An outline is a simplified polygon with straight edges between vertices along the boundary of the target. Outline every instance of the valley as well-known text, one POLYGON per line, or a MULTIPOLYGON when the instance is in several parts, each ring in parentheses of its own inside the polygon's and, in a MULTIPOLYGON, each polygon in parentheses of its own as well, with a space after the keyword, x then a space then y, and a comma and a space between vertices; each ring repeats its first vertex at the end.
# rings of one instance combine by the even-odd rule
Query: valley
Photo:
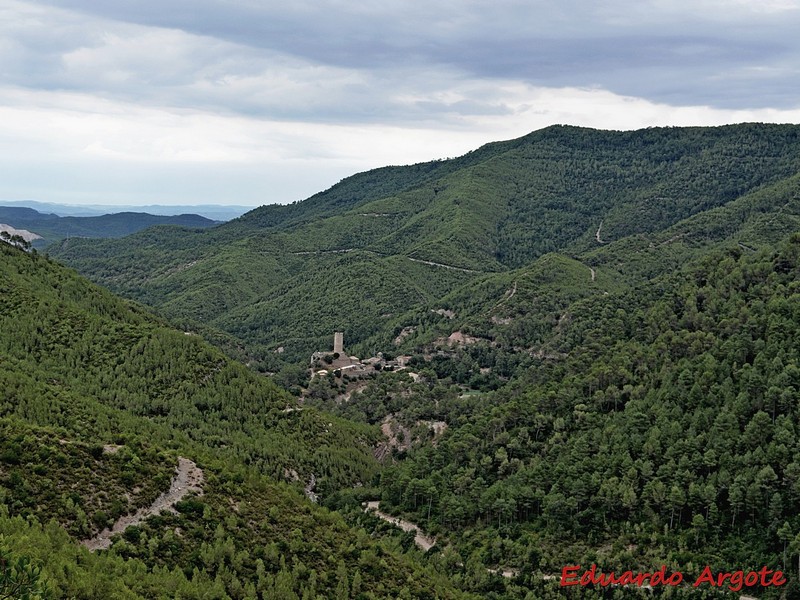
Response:
MULTIPOLYGON (((153 227, 116 239, 68 239, 31 253, 1 243, 0 424, 7 429, 0 448, 0 537, 17 553, 39 561, 58 598, 104 593, 152 598, 154 588, 185 598, 632 598, 661 592, 581 586, 564 591, 555 576, 565 565, 596 564, 605 572, 671 570, 696 578, 707 564, 717 572, 769 567, 787 572, 787 587, 751 590, 757 598, 793 597, 800 589, 800 433, 796 426, 800 396, 800 126, 746 124, 711 128, 656 128, 625 133, 558 126, 483 147, 456 159, 361 172, 300 203, 261 207, 229 222, 207 228, 153 227), (86 485, 99 472, 105 485, 86 485)), ((728 590, 678 588, 664 597, 739 597, 728 590)))

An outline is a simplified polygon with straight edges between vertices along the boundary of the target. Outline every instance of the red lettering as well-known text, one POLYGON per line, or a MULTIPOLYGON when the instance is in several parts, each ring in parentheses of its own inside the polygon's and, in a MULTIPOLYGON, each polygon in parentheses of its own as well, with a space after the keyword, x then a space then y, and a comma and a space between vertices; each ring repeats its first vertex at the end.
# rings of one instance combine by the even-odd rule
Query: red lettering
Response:
POLYGON ((600 587, 605 587, 616 582, 614 578, 614 574, 612 571, 609 575, 605 575, 602 573, 598 573, 596 576, 596 580, 593 581, 593 583, 599 583, 600 587))
POLYGON ((709 566, 706 566, 701 573, 694 583, 692 587, 698 587, 702 583, 710 583, 712 586, 717 585, 709 566))
POLYGON ((593 563, 589 570, 584 572, 580 579, 580 583, 583 587, 594 583, 594 577, 596 569, 596 565, 593 563))
MULTIPOLYGON (((683 575, 680 571, 667 575, 665 564, 656 572, 635 573, 631 571, 625 571, 617 576, 613 571, 607 574, 599 572, 596 564, 592 564, 590 568, 584 572, 579 577, 580 565, 570 565, 563 567, 560 584, 562 587, 578 585, 596 585, 603 587, 619 585, 624 586, 635 585, 641 587, 646 586, 649 579, 649 586, 665 585, 678 586, 683 582, 683 575)), ((730 573, 713 573, 710 566, 706 566, 691 586, 696 587, 703 583, 707 583, 712 587, 721 587, 726 584, 730 591, 739 593, 744 587, 765 586, 781 586, 786 584, 787 580, 782 571, 774 571, 766 566, 762 567, 759 571, 750 571, 746 573, 741 570, 730 573)))
POLYGON ((758 571, 750 571, 746 573, 741 570, 730 573, 720 573, 715 576, 712 572, 710 567, 706 566, 693 584, 693 587, 697 587, 702 583, 707 583, 714 587, 722 587, 727 581, 729 590, 733 592, 739 592, 745 587, 753 587, 759 585, 766 587, 771 585, 778 586, 786 584, 787 581, 782 571, 774 571, 765 566, 758 571))
POLYGON ((666 572, 666 568, 663 564, 659 570, 652 574, 650 581, 651 586, 655 586, 667 583, 666 572))
POLYGON ((634 580, 632 572, 626 571, 621 574, 616 582, 619 585, 631 585, 634 580))
POLYGON ((562 586, 567 586, 578 585, 579 583, 576 573, 580 568, 580 564, 576 566, 566 566, 562 569, 562 573, 560 585, 562 586))
POLYGON ((729 578, 731 583, 728 587, 732 591, 739 591, 743 588, 743 583, 744 575, 742 571, 737 571, 732 574, 727 574, 721 575, 719 583, 720 588, 724 582, 726 578, 729 578))

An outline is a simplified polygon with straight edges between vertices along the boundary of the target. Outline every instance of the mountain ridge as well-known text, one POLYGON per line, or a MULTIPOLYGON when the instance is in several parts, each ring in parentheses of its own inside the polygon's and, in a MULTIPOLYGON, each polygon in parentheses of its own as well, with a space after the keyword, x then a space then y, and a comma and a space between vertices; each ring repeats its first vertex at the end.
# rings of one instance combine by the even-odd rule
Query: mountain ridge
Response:
MULTIPOLYGON (((116 542, 109 556, 145 561, 168 550, 172 565, 198 565, 232 596, 245 579, 258 587, 250 596, 293 598, 322 588, 346 598, 352 586, 395 597, 561 598, 556 574, 565 564, 596 564, 601 570, 654 570, 660 563, 694 576, 704 564, 721 572, 770 565, 788 572, 800 551, 800 437, 797 430, 800 246, 800 127, 746 125, 718 128, 678 128, 621 132, 555 127, 492 147, 464 162, 379 170, 355 176, 311 203, 262 210, 211 230, 151 228, 118 240, 71 240, 51 248, 98 281, 161 310, 157 319, 140 305, 119 300, 39 255, 1 247, 0 312, 7 335, 0 340, 0 382, 26 399, 0 405, 12 418, 66 428, 61 439, 110 436, 115 424, 139 428, 150 444, 201 461, 207 481, 202 498, 190 497, 116 542), (422 556, 411 534, 384 534, 388 526, 362 509, 379 501, 381 510, 419 525, 438 544, 422 556), (360 374, 338 368, 348 360, 330 353, 331 333, 344 329, 346 354, 374 356, 360 374), (336 512, 295 510, 303 488, 336 512), (255 371, 275 372, 274 381, 303 397, 302 406, 255 371), (214 340, 249 369, 200 341, 198 334, 214 340), (264 473, 291 482, 292 490, 260 478, 264 473), (369 450, 382 433, 381 465, 369 450), (361 529, 349 538, 344 522, 361 529)), ((761 598, 792 597, 799 588, 793 573, 787 588, 752 590, 761 598)), ((715 597, 715 590, 674 589, 675 597, 715 597)), ((20 538, 24 522, 5 520, 0 506, 0 524, 20 538)), ((602 590, 584 589, 572 595, 594 599, 602 590)), ((46 478, 31 460, 24 472, 46 478)), ((144 470, 155 467, 143 446, 144 470)))
MULTIPOLYGON (((235 220, 203 232, 144 232, 116 241, 73 240, 50 248, 50 252, 114 291, 150 304, 170 318, 203 323, 240 339, 252 361, 273 372, 288 360, 298 363, 315 350, 323 349, 333 329, 346 329, 350 345, 364 352, 378 349, 358 347, 382 330, 383 339, 392 339, 383 323, 408 310, 409 293, 415 295, 420 310, 481 273, 505 272, 522 267, 551 252, 590 258, 616 240, 656 234, 678 223, 795 176, 800 170, 800 126, 744 124, 711 128, 657 128, 628 132, 610 132, 557 125, 513 140, 489 144, 459 158, 404 167, 387 167, 351 176, 327 190, 294 205, 259 208, 235 220), (273 352, 280 346, 286 351, 280 357, 273 352)), ((635 276, 646 278, 660 269, 658 260, 652 259, 635 276)), ((687 255, 701 251, 700 246, 689 248, 687 255)))
POLYGON ((95 216, 61 216, 51 213, 41 213, 33 208, 0 206, 0 221, 7 222, 18 229, 26 229, 40 236, 41 240, 37 240, 36 246, 40 248, 65 238, 74 237, 103 238, 125 236, 155 225, 173 225, 194 228, 204 228, 211 227, 220 223, 195 214, 184 214, 168 216, 154 215, 142 212, 120 212, 95 216))

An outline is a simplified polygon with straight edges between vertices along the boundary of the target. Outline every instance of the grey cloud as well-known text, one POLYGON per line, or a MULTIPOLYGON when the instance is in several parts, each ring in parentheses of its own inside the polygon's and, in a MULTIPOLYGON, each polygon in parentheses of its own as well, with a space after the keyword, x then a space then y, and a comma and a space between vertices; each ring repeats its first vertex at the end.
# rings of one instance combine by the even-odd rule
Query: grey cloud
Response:
MULTIPOLYGON (((674 2, 674 8, 664 8, 664 3, 594 2, 577 0, 522 2, 442 2, 430 4, 387 2, 375 7, 361 2, 230 3, 211 0, 155 2, 64 0, 50 4, 94 16, 143 25, 172 28, 207 37, 209 45, 219 40, 240 46, 240 51, 228 49, 215 56, 199 53, 184 73, 152 74, 155 82, 167 86, 180 84, 183 78, 209 78, 214 71, 229 68, 234 75, 268 61, 277 52, 322 65, 365 72, 371 87, 376 78, 391 81, 394 69, 415 68, 424 88, 427 75, 446 69, 466 77, 519 80, 533 85, 593 87, 670 104, 702 104, 730 108, 795 107, 799 103, 790 90, 800 88, 800 74, 790 69, 763 70, 777 64, 800 64, 800 44, 795 33, 800 27, 800 10, 777 14, 740 10, 721 11, 709 2, 674 2)), ((373 87, 369 91, 373 101, 351 97, 354 115, 364 117, 377 109, 390 118, 394 110, 410 110, 409 106, 393 106, 387 92, 373 87)), ((243 112, 273 111, 268 100, 245 96, 242 100, 228 99, 243 112)), ((321 108, 311 101, 320 118, 335 118, 346 109, 338 107, 321 108)), ((346 97, 342 88, 325 92, 328 98, 346 97)), ((83 85, 66 79, 61 85, 83 85)))
MULTIPOLYGON (((300 199, 358 169, 458 154, 487 140, 516 136, 557 121, 622 128, 662 124, 716 123, 742 116, 698 108, 799 107, 795 90, 800 89, 800 10, 771 12, 777 5, 800 0, 555 0, 381 0, 320 0, 285 3, 269 0, 0 0, 0 148, 5 166, 0 167, 1 195, 59 200, 198 201, 268 202, 300 199), (666 104, 623 100, 595 89, 666 104)), ((754 118, 784 118, 759 111, 754 118)))

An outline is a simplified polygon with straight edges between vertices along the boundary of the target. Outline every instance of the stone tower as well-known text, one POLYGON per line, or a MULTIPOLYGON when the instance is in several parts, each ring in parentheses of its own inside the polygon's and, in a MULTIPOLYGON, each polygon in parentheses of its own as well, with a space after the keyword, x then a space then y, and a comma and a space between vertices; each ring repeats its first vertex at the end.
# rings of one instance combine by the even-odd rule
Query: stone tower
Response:
POLYGON ((344 354, 343 337, 343 332, 334 332, 334 343, 333 352, 342 355, 344 354))

